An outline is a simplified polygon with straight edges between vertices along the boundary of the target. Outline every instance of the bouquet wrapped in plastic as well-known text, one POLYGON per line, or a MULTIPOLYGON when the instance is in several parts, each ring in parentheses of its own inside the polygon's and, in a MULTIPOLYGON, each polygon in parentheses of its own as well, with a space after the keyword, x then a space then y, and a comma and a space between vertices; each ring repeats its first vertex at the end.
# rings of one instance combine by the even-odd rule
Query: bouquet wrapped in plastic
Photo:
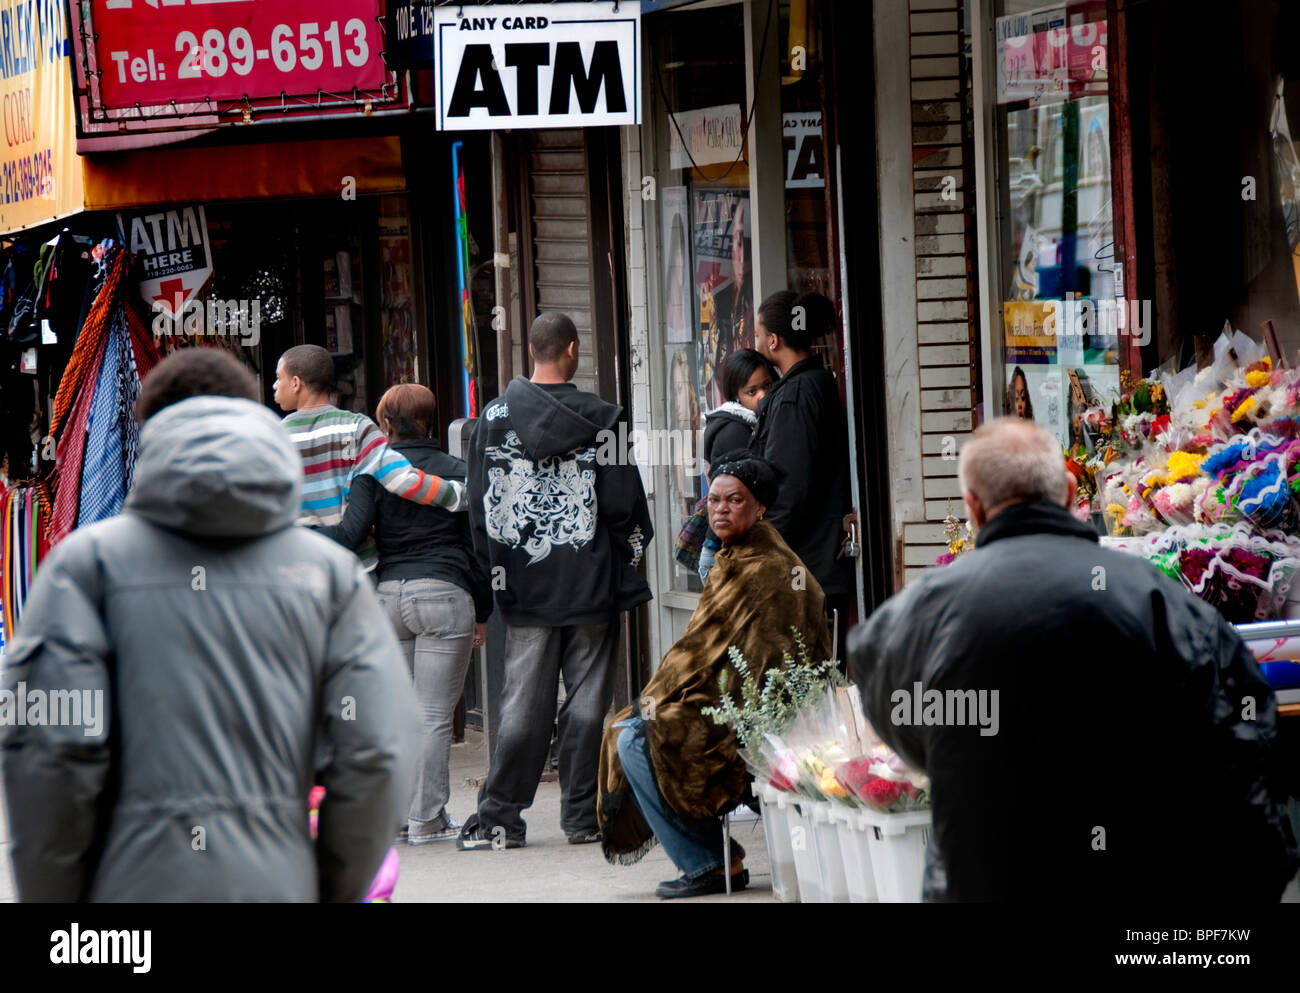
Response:
POLYGON ((837 779, 862 807, 886 813, 898 813, 927 808, 930 804, 930 781, 925 775, 909 768, 895 752, 881 740, 869 723, 864 718, 859 729, 861 753, 842 764, 836 770, 837 779))
POLYGON ((818 696, 827 686, 845 684, 833 660, 813 661, 800 632, 793 632, 798 657, 797 661, 788 651, 783 653, 781 664, 768 667, 760 680, 736 647, 729 649, 730 668, 719 673, 719 704, 701 709, 703 714, 712 718, 716 724, 729 726, 736 734, 740 755, 755 779, 782 790, 795 791, 800 777, 792 754, 781 736, 795 721, 806 702, 818 696), (738 682, 732 677, 731 669, 739 678, 738 682))
POLYGON ((865 807, 887 813, 898 813, 928 808, 930 804, 930 783, 928 777, 907 767, 898 756, 882 744, 879 753, 855 759, 845 764, 838 773, 841 782, 865 807))
POLYGON ((1215 606, 1232 623, 1245 623, 1273 618, 1281 613, 1300 564, 1300 540, 1278 531, 1256 532, 1243 523, 1236 526, 1195 524, 1172 528, 1161 534, 1147 536, 1135 549, 1163 572, 1183 583, 1191 592, 1215 606))
MULTIPOLYGON (((857 740, 845 723, 837 706, 834 688, 828 688, 806 701, 784 734, 768 736, 773 748, 783 758, 793 759, 796 790, 812 799, 854 804, 848 792, 836 777, 836 768, 850 759, 860 749, 857 740)), ((791 767, 788 761, 783 768, 791 767)))

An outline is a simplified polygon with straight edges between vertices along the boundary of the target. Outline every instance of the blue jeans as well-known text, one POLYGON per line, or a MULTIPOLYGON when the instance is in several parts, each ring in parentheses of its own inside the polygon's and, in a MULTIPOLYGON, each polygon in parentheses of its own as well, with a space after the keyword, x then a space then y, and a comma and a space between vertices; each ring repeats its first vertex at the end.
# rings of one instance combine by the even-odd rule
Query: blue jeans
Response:
POLYGON ((471 658, 475 607, 470 594, 456 585, 440 580, 428 578, 380 582, 376 595, 393 623, 423 716, 424 732, 415 785, 408 816, 408 827, 422 832, 448 826, 449 761, 454 711, 462 695, 471 658))
POLYGON ((637 716, 614 725, 622 729, 618 739, 618 751, 624 774, 631 788, 641 813, 670 858, 688 879, 694 879, 723 867, 722 835, 720 818, 689 820, 681 817, 668 806, 658 788, 649 755, 643 720, 637 716))

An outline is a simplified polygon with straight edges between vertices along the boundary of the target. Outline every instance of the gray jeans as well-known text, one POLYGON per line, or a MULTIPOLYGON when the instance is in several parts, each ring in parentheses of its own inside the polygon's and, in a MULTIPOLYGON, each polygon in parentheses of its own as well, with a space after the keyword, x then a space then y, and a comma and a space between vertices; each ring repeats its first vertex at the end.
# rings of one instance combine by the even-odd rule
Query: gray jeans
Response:
POLYGON ((597 830, 596 805, 598 764, 605 717, 610 706, 620 630, 616 615, 604 624, 557 627, 507 627, 499 731, 488 774, 478 796, 478 818, 483 833, 491 838, 494 827, 503 827, 507 838, 524 841, 526 828, 520 813, 532 804, 546 760, 556 709, 559 676, 563 673, 566 696, 559 710, 557 752, 561 790, 561 828, 569 837, 597 830))
POLYGON ((424 720, 423 749, 408 817, 413 826, 436 821, 435 827, 445 826, 445 806, 449 797, 449 757, 454 711, 462 695, 471 657, 475 609, 470 594, 456 585, 437 579, 411 579, 380 582, 376 594, 390 617, 401 644, 424 720))

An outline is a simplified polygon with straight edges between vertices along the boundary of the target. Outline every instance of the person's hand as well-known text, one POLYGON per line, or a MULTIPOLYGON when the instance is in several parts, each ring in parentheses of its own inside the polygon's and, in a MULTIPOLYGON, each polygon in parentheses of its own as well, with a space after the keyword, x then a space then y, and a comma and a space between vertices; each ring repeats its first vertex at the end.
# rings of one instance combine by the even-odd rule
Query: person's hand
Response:
POLYGON ((485 643, 486 637, 487 626, 485 622, 476 622, 474 625, 474 633, 472 643, 473 648, 481 647, 485 643))

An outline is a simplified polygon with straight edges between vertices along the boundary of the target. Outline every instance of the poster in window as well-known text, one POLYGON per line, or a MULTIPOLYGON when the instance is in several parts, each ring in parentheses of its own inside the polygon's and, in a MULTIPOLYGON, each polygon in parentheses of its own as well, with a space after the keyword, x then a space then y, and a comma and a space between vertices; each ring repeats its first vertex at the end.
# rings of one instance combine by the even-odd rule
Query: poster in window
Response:
POLYGON ((1109 105, 1104 102, 1081 108, 1079 129, 1082 139, 1080 178, 1082 182, 1107 181, 1110 173, 1109 118, 1109 105))
POLYGON ((755 343, 750 202, 748 189, 694 189, 692 196, 692 238, 695 260, 695 285, 699 303, 699 321, 702 332, 703 369, 701 379, 704 386, 707 409, 713 410, 724 400, 720 371, 721 364, 730 353, 741 348, 753 348, 755 343))
POLYGON ((672 343, 686 343, 694 340, 696 323, 693 317, 693 293, 687 280, 691 262, 688 238, 689 221, 687 188, 683 186, 664 187, 661 192, 665 299, 665 341, 672 343))
POLYGON ((1117 366, 1091 365, 1084 367, 1064 367, 1068 383, 1067 402, 1068 407, 1066 444, 1071 449, 1082 446, 1089 456, 1095 454, 1101 429, 1120 393, 1119 370, 1117 366))
POLYGON ((1064 443, 1066 427, 1061 367, 1055 364, 1013 364, 1009 362, 1006 368, 1007 379, 1003 410, 1004 415, 1035 421, 1064 443))

